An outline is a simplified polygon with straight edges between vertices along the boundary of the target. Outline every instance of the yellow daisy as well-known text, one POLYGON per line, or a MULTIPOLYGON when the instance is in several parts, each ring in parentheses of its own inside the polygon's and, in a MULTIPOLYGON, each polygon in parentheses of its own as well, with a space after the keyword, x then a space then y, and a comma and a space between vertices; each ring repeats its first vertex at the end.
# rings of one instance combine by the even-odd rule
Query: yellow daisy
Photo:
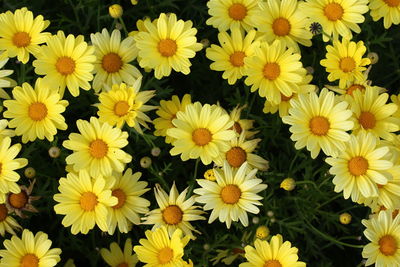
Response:
POLYGON ((57 203, 54 207, 56 214, 66 215, 65 216, 62 221, 63 226, 67 227, 71 226, 71 233, 75 235, 79 233, 86 234, 97 225, 103 232, 108 230, 107 220, 109 215, 109 208, 118 204, 118 198, 113 196, 112 193, 109 180, 115 178, 107 176, 105 180, 102 175, 90 176, 87 171, 81 171, 78 173, 68 173, 66 178, 62 177, 59 181, 59 185, 58 190, 60 193, 54 195, 54 199, 57 203))
POLYGON ((259 8, 257 0, 209 0, 207 3, 207 7, 209 8, 208 13, 211 17, 206 21, 206 24, 218 29, 221 32, 226 31, 230 29, 237 28, 244 29, 245 31, 249 31, 253 29, 253 25, 252 19, 256 13, 259 8))
POLYGON ((240 221, 244 226, 248 226, 248 217, 247 212, 258 214, 260 210, 256 206, 263 205, 259 200, 264 198, 256 194, 268 188, 266 184, 262 184, 262 180, 255 177, 257 169, 252 170, 246 174, 247 167, 247 163, 242 164, 239 169, 233 169, 226 160, 221 171, 214 169, 216 181, 211 181, 204 179, 196 179, 201 188, 195 189, 194 192, 199 195, 196 199, 197 202, 206 204, 203 208, 205 210, 212 210, 208 223, 212 223, 218 217, 220 222, 225 222, 228 229, 229 229, 233 220, 235 222, 240 221))
MULTIPOLYGON (((10 99, 10 98, 9 94, 2 88, 12 88, 16 86, 17 85, 15 81, 13 79, 6 77, 10 75, 15 71, 11 70, 1 69, 5 66, 9 59, 7 58, 3 60, 0 60, 0 98, 6 99, 10 99)), ((0 57, 2 53, 0 51, 0 57)))
POLYGON ((392 218, 392 213, 389 209, 388 211, 380 211, 377 217, 374 217, 368 220, 362 220, 362 224, 366 227, 364 234, 370 242, 363 247, 362 256, 367 259, 365 266, 373 265, 378 266, 400 266, 400 214, 392 218))
POLYGON ((340 36, 350 39, 352 38, 352 30, 356 33, 360 33, 361 29, 358 24, 363 23, 365 19, 363 15, 364 13, 368 12, 368 0, 306 0, 305 4, 301 5, 303 13, 309 17, 312 22, 317 22, 321 25, 324 32, 323 37, 323 41, 329 41, 329 37, 333 37, 334 41, 340 36))
POLYGON ((362 58, 366 51, 363 41, 360 41, 356 43, 347 39, 343 38, 341 43, 338 39, 333 41, 333 46, 329 45, 326 47, 327 51, 326 58, 320 61, 320 64, 325 67, 327 72, 329 73, 328 80, 332 82, 339 79, 339 87, 344 88, 348 82, 349 83, 359 80, 363 80, 363 76, 362 72, 366 70, 365 66, 370 64, 371 62, 369 58, 362 58))
POLYGON ((10 137, 14 137, 15 135, 15 131, 10 129, 7 129, 8 123, 9 122, 5 119, 1 119, 0 122, 0 140, 7 136, 10 137))
POLYGON ((172 121, 173 125, 177 128, 171 128, 167 130, 167 135, 175 139, 172 143, 173 147, 170 151, 170 154, 174 156, 180 154, 183 161, 200 158, 204 165, 210 164, 212 160, 219 157, 220 153, 229 149, 228 141, 235 137, 235 132, 228 129, 233 126, 233 122, 220 106, 206 104, 203 106, 198 102, 187 105, 185 111, 180 111, 176 114, 177 118, 172 121))
POLYGON ((140 224, 140 214, 144 214, 149 211, 150 201, 140 196, 151 189, 147 188, 148 183, 144 181, 139 181, 142 174, 139 172, 133 173, 129 167, 124 173, 114 173, 115 182, 111 188, 113 196, 117 197, 118 203, 113 206, 108 217, 109 221, 108 234, 113 235, 117 225, 120 233, 128 233, 130 224, 132 223, 136 225, 140 224))
POLYGON ((190 73, 190 68, 191 64, 189 59, 194 57, 196 52, 202 49, 202 44, 198 43, 196 37, 197 29, 192 28, 193 23, 190 21, 177 20, 176 15, 172 13, 168 15, 161 13, 158 19, 153 23, 147 20, 143 21, 147 31, 140 31, 134 36, 138 50, 139 48, 138 56, 139 65, 143 68, 150 68, 155 70, 154 76, 158 79, 170 75, 172 69, 178 72, 181 72, 186 75, 190 73))
POLYGON ((255 47, 260 46, 259 42, 254 40, 256 35, 256 31, 252 30, 244 37, 239 28, 233 28, 230 35, 226 32, 220 32, 218 35, 219 42, 221 46, 215 45, 214 44, 206 50, 206 57, 215 62, 210 65, 210 70, 220 71, 224 71, 223 76, 222 74, 223 79, 227 79, 229 84, 234 85, 237 80, 242 78, 245 74, 245 67, 244 59, 247 57, 251 57, 254 53, 255 47))
POLYGON ((170 143, 175 139, 167 135, 167 130, 176 127, 172 124, 172 120, 176 118, 177 111, 184 111, 187 105, 191 103, 191 94, 185 94, 180 101, 179 97, 175 95, 172 96, 171 100, 161 100, 159 104, 160 104, 156 113, 159 117, 153 120, 154 128, 155 128, 154 135, 157 136, 161 136, 165 137, 165 142, 170 143))
POLYGON ((261 97, 265 97, 270 101, 277 104, 281 102, 281 93, 285 96, 290 97, 293 92, 297 92, 299 90, 299 86, 303 81, 307 71, 304 69, 300 60, 301 56, 297 53, 293 53, 293 48, 287 48, 285 44, 279 40, 275 40, 271 45, 265 42, 261 43, 260 47, 255 47, 255 53, 252 57, 248 57, 244 59, 246 65, 248 66, 246 71, 247 77, 245 81, 246 85, 251 86, 251 92, 258 90, 261 97))
POLYGON ((130 238, 128 238, 125 242, 124 248, 123 252, 119 246, 116 242, 111 243, 110 248, 110 250, 103 248, 100 251, 100 253, 105 262, 111 267, 135 267, 138 262, 138 258, 136 254, 132 254, 133 250, 132 246, 132 242, 130 238))
POLYGON ((374 21, 377 21, 383 17, 383 20, 385 29, 391 28, 392 24, 396 25, 400 23, 400 1, 396 0, 370 0, 369 2, 370 14, 374 21))
POLYGON ((44 20, 42 14, 34 18, 32 12, 25 7, 15 10, 15 12, 8 11, 0 14, 0 22, 2 26, 0 29, 0 51, 5 50, 5 55, 11 58, 15 57, 24 64, 28 62, 30 53, 36 56, 40 50, 39 45, 45 42, 51 34, 41 32, 48 27, 50 23, 48 20, 44 20))
POLYGON ((112 126, 116 126, 121 129, 125 123, 130 127, 132 127, 138 132, 142 134, 141 125, 149 129, 149 127, 146 122, 151 122, 151 120, 145 113, 143 113, 157 108, 155 106, 145 105, 154 95, 154 90, 138 92, 141 86, 141 78, 139 78, 130 86, 124 83, 113 85, 111 90, 100 93, 99 98, 100 103, 97 106, 99 110, 97 113, 101 122, 106 122, 112 126))
POLYGON ((332 166, 329 171, 331 174, 335 175, 333 182, 335 186, 335 192, 343 192, 344 198, 347 199, 351 197, 352 201, 357 202, 361 196, 365 198, 378 197, 378 184, 383 185, 387 184, 388 180, 392 180, 392 175, 387 171, 394 166, 392 162, 386 159, 390 149, 386 146, 380 146, 379 141, 375 136, 369 133, 361 133, 356 136, 352 135, 346 146, 336 158, 331 157, 326 159, 327 163, 332 166))
POLYGON ((192 206, 195 202, 195 195, 185 199, 189 188, 187 188, 179 194, 174 182, 169 194, 169 195, 163 190, 159 184, 156 185, 154 192, 159 208, 150 211, 144 219, 143 224, 154 224, 152 230, 156 229, 164 225, 171 237, 176 229, 182 230, 184 234, 192 239, 196 239, 192 232, 201 233, 193 227, 190 222, 200 220, 205 220, 206 218, 200 215, 204 214, 203 210, 198 210, 199 206, 192 206))
POLYGON ((94 69, 93 73, 96 74, 93 80, 93 89, 97 92, 103 89, 107 90, 115 84, 126 83, 130 85, 134 83, 136 79, 142 76, 139 70, 134 66, 130 64, 137 56, 138 51, 133 37, 128 37, 121 41, 121 34, 119 30, 113 30, 110 37, 110 35, 107 29, 103 29, 101 33, 90 34, 92 43, 95 49, 96 60, 94 63, 94 69))
POLYGON ((324 88, 318 97, 314 91, 307 94, 300 94, 297 99, 292 99, 290 103, 292 107, 289 110, 289 115, 282 118, 283 122, 291 125, 290 130, 291 134, 291 139, 296 142, 295 149, 301 149, 305 147, 310 151, 313 159, 319 155, 321 149, 326 155, 335 156, 345 148, 345 143, 350 139, 350 135, 346 131, 351 130, 354 124, 350 119, 352 112, 347 109, 348 103, 344 101, 338 102, 333 93, 324 88))
POLYGON ((13 235, 17 235, 16 234, 14 230, 22 230, 22 228, 16 220, 11 216, 9 216, 9 211, 6 206, 5 204, 0 204, 0 234, 3 238, 4 237, 6 232, 7 232, 13 235))
POLYGON ((170 237, 166 228, 164 226, 153 231, 147 230, 145 233, 147 239, 140 239, 139 242, 141 245, 136 245, 133 249, 137 255, 140 261, 146 264, 146 266, 159 267, 183 267, 188 265, 182 258, 184 254, 184 248, 190 240, 189 236, 182 237, 182 232, 180 229, 176 229, 174 233, 170 237))
POLYGON ((304 3, 296 0, 271 0, 266 2, 260 2, 260 9, 256 14, 253 19, 254 24, 259 32, 263 34, 264 40, 271 44, 275 40, 280 40, 288 47, 293 47, 296 52, 299 52, 299 48, 298 43, 299 43, 305 46, 311 46, 312 33, 307 28, 309 23, 303 11, 302 13, 300 6, 304 3))
POLYGON ((256 239, 254 243, 254 247, 247 245, 245 248, 245 256, 248 261, 239 265, 239 267, 305 267, 306 263, 298 261, 298 250, 296 247, 292 247, 291 243, 288 241, 283 242, 283 237, 279 234, 273 236, 269 242, 264 240, 256 239))
POLYGON ((101 123, 96 117, 91 117, 90 122, 83 120, 78 120, 76 123, 80 134, 76 133, 71 133, 69 136, 69 140, 63 141, 63 146, 68 149, 73 150, 73 153, 66 158, 66 164, 72 164, 75 171, 79 171, 84 169, 88 170, 91 176, 96 177, 100 175, 108 176, 112 174, 112 171, 121 172, 125 169, 125 164, 131 162, 132 157, 121 149, 127 145, 128 145, 128 133, 117 128, 111 126, 107 123, 101 123))
POLYGON ((12 90, 14 100, 7 100, 3 102, 4 106, 8 109, 2 114, 6 118, 10 118, 9 125, 10 128, 15 128, 15 132, 17 136, 22 136, 22 142, 25 143, 36 140, 37 138, 42 140, 45 138, 50 141, 54 141, 54 137, 57 133, 57 129, 64 130, 68 127, 62 114, 68 105, 68 101, 59 99, 61 98, 57 91, 53 90, 39 78, 36 81, 34 90, 29 83, 23 83, 21 88, 19 85, 12 90))
POLYGON ((245 138, 248 139, 252 138, 253 136, 259 132, 260 131, 253 131, 254 125, 253 127, 254 121, 255 120, 243 119, 241 118, 241 114, 243 110, 243 109, 247 108, 247 105, 239 106, 238 104, 229 114, 230 118, 234 123, 232 128, 236 133, 237 137, 238 136, 243 132, 245 132, 245 138))
POLYGON ((63 97, 66 86, 73 97, 79 96, 79 88, 86 90, 90 90, 91 87, 89 83, 93 78, 92 72, 94 68, 93 64, 96 60, 96 56, 94 54, 94 47, 90 46, 84 41, 84 37, 80 35, 76 37, 70 34, 66 37, 63 31, 58 31, 57 35, 53 35, 47 40, 46 45, 42 46, 36 60, 32 63, 35 68, 35 73, 39 75, 45 75, 44 80, 47 84, 53 88, 59 88, 59 92, 62 98, 63 97))
POLYGON ((0 250, 0 255, 1 259, 0 263, 0 267, 29 267, 42 266, 51 267, 56 265, 60 260, 61 249, 55 248, 50 249, 52 241, 48 239, 48 234, 41 232, 37 232, 35 235, 30 231, 25 228, 22 234, 22 239, 16 236, 12 236, 11 240, 6 240, 3 242, 5 249, 0 250))

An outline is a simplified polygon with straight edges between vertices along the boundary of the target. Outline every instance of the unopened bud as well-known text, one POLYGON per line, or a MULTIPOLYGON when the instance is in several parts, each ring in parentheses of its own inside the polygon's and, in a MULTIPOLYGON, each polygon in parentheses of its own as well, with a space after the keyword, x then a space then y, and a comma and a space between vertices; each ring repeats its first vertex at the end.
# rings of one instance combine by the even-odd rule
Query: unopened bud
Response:
POLYGON ((109 15, 113 18, 117 19, 121 17, 123 13, 123 7, 118 4, 114 4, 110 6, 109 7, 109 15))

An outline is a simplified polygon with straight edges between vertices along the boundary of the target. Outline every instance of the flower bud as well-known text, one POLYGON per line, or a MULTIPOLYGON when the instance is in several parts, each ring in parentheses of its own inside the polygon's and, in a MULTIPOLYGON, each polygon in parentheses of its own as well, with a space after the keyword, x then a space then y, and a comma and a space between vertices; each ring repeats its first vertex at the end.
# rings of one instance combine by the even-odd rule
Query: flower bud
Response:
POLYGON ((36 173, 35 169, 33 167, 29 167, 25 169, 24 174, 27 178, 31 179, 35 177, 36 173))
POLYGON ((55 146, 54 146, 52 147, 48 150, 49 157, 50 156, 52 158, 58 158, 60 155, 60 148, 55 146))
POLYGON ((287 191, 292 191, 296 186, 296 181, 292 178, 287 178, 283 180, 280 185, 280 188, 282 188, 287 191))
POLYGON ((204 178, 210 181, 214 181, 216 180, 213 169, 208 169, 204 174, 204 178))
POLYGON ((263 240, 267 238, 269 236, 270 232, 269 228, 267 226, 261 225, 263 226, 259 226, 256 230, 256 237, 259 239, 263 240))
POLYGON ((342 213, 341 215, 340 213, 339 219, 340 223, 344 224, 345 225, 349 224, 351 222, 352 218, 352 216, 348 213, 342 213))
POLYGON ((151 158, 146 156, 147 157, 142 157, 140 160, 140 164, 142 168, 149 168, 152 162, 151 158))
POLYGON ((371 61, 371 65, 376 64, 378 62, 379 58, 378 54, 374 52, 371 52, 367 54, 367 56, 371 61))
POLYGON ((121 17, 123 13, 123 7, 118 4, 114 4, 110 6, 109 7, 109 14, 112 18, 117 19, 121 17))
POLYGON ((157 157, 160 155, 161 151, 162 150, 158 147, 153 147, 151 151, 152 156, 157 157))

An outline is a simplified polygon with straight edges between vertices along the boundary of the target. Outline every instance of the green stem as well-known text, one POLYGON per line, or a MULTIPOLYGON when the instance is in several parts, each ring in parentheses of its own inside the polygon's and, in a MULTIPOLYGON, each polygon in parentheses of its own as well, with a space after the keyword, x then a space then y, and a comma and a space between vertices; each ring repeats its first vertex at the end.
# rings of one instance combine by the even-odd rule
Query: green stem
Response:
POLYGON ((193 180, 196 180, 198 168, 198 163, 199 165, 200 158, 197 158, 196 160, 195 167, 194 171, 193 180))
POLYGON ((118 17, 118 20, 121 24, 126 35, 127 37, 129 33, 123 20, 121 16, 119 19, 118 17))
POLYGON ((316 209, 319 209, 323 206, 341 197, 341 195, 339 194, 337 195, 336 195, 332 198, 324 202, 316 207, 316 209))

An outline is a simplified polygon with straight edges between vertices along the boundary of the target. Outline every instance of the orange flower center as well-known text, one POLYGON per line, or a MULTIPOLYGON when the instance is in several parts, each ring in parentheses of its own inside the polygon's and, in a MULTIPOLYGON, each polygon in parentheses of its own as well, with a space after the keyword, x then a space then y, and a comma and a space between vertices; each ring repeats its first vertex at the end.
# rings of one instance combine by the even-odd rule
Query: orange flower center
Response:
POLYGON ((382 0, 390 7, 396 7, 400 5, 400 0, 382 0))
POLYGON ((398 248, 397 244, 397 240, 391 235, 385 235, 379 239, 379 249, 383 255, 384 254, 386 256, 391 256, 395 254, 398 248))
POLYGON ((239 134, 242 132, 242 128, 238 122, 234 122, 234 124, 231 129, 232 129, 239 134))
POLYGON ((271 81, 276 79, 280 74, 280 67, 277 63, 273 62, 275 63, 268 63, 264 66, 263 73, 265 78, 271 80, 271 81))
POLYGON ((282 267, 281 263, 277 260, 268 260, 264 265, 263 267, 282 267))
POLYGON ((361 125, 364 129, 372 129, 374 128, 376 124, 376 120, 375 115, 368 111, 362 111, 358 120, 361 125))
POLYGON ((8 198, 10 204, 13 208, 18 209, 25 207, 28 202, 29 197, 25 191, 21 191, 20 193, 14 194, 16 193, 11 193, 8 198))
POLYGON ((293 93, 292 95, 288 97, 284 95, 281 93, 280 92, 281 97, 281 101, 287 102, 288 101, 293 97, 293 93))
POLYGON ((98 203, 97 196, 92 192, 83 192, 80 198, 80 204, 81 208, 85 211, 93 211, 98 203))
POLYGON ((0 222, 4 221, 7 218, 8 214, 8 210, 6 206, 4 205, 6 204, 0 204, 0 222))
POLYGON ((117 197, 118 201, 118 203, 111 208, 118 209, 120 208, 125 204, 126 200, 126 195, 123 190, 119 189, 116 189, 112 191, 112 196, 117 197))
POLYGON ((121 57, 117 54, 112 52, 103 56, 102 63, 102 67, 105 71, 109 73, 113 73, 118 72, 121 68, 123 64, 121 57))
POLYGON ((166 247, 162 249, 161 249, 158 254, 158 259, 160 264, 165 264, 170 262, 173 257, 173 250, 171 248, 167 247, 166 247))
POLYGON ((226 158, 229 164, 233 167, 237 168, 241 166, 246 160, 247 156, 246 151, 245 151, 240 147, 232 147, 226 154, 226 158))
POLYGON ((40 121, 47 117, 48 111, 46 105, 40 102, 35 102, 30 105, 28 109, 28 114, 31 119, 35 121, 40 121))
POLYGON ((75 61, 71 58, 66 56, 62 56, 64 57, 61 57, 57 60, 56 65, 55 65, 58 72, 63 75, 67 75, 72 74, 75 70, 75 61))
POLYGON ((231 55, 230 56, 230 61, 233 66, 238 67, 243 66, 244 64, 245 53, 241 51, 236 51, 231 55))
POLYGON ((203 146, 208 144, 212 139, 212 135, 210 131, 208 129, 202 128, 197 128, 199 129, 194 130, 192 134, 192 139, 195 144, 199 146, 203 146))
POLYGON ((369 166, 368 162, 365 158, 360 156, 356 156, 356 157, 351 158, 348 163, 348 168, 350 173, 355 176, 364 175, 367 171, 369 166))
POLYGON ((127 101, 118 101, 114 106, 114 112, 117 116, 121 117, 125 115, 129 112, 130 107, 127 101))
POLYGON ((181 222, 182 220, 183 214, 182 210, 177 206, 175 205, 171 205, 167 207, 162 211, 162 215, 164 222, 170 225, 175 225, 181 222))
POLYGON ((170 39, 163 39, 165 40, 160 40, 160 42, 158 44, 158 50, 161 54, 161 55, 165 57, 169 57, 174 56, 177 50, 177 45, 175 41, 170 39))
POLYGON ((129 265, 125 262, 119 264, 115 267, 129 267, 129 265))
POLYGON ((284 36, 288 35, 291 29, 291 26, 289 22, 286 18, 278 18, 276 19, 275 19, 272 25, 272 29, 273 29, 275 35, 280 36, 284 36))
POLYGON ((29 254, 24 255, 21 259, 20 263, 20 267, 38 267, 39 265, 39 261, 38 257, 34 254, 29 253, 29 254))
POLYGON ((345 57, 341 59, 339 65, 340 63, 340 68, 343 72, 347 73, 353 71, 355 69, 356 65, 356 63, 354 59, 350 57, 345 57))
POLYGON ((27 47, 31 42, 31 38, 28 33, 24 32, 18 32, 16 33, 15 33, 12 39, 13 44, 19 48, 23 47, 27 47))
POLYGON ((90 143, 90 148, 89 146, 90 154, 95 158, 100 159, 106 156, 108 151, 108 146, 104 141, 100 139, 96 139, 90 143))
POLYGON ((241 191, 237 185, 230 184, 228 185, 227 185, 222 189, 220 194, 223 202, 227 204, 235 204, 240 200, 241 192, 241 191))
POLYGON ((321 116, 317 116, 315 117, 314 117, 310 120, 309 127, 311 131, 314 135, 321 136, 326 135, 328 132, 330 128, 330 124, 327 118, 321 116))
POLYGON ((324 11, 325 16, 331 21, 335 21, 339 20, 343 17, 344 11, 343 7, 339 4, 334 2, 333 3, 329 3, 329 4, 325 6, 324 11))
POLYGON ((362 85, 356 84, 351 85, 348 89, 347 87, 346 94, 351 95, 353 95, 353 92, 357 90, 364 91, 365 89, 366 88, 362 85))
POLYGON ((241 21, 242 20, 246 17, 247 13, 247 9, 244 5, 239 3, 236 3, 231 6, 230 7, 228 11, 229 11, 229 15, 233 20, 237 20, 241 21))

